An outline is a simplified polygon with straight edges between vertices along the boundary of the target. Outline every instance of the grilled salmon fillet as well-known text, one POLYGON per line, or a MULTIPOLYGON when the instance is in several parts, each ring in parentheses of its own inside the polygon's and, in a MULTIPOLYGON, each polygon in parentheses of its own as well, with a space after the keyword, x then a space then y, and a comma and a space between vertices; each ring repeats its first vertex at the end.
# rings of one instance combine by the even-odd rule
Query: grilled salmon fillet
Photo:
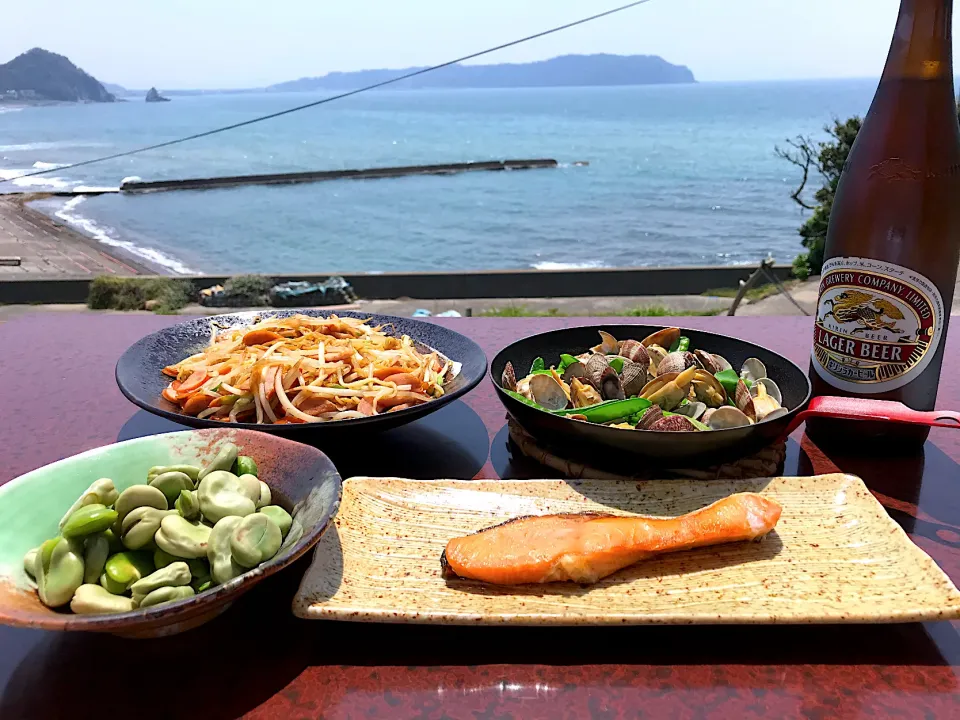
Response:
POLYGON ((674 518, 657 518, 586 513, 521 517, 467 536, 452 538, 440 559, 444 577, 460 577, 500 585, 572 581, 580 583, 593 583, 636 562, 664 553, 717 544, 759 539, 775 527, 783 509, 778 503, 754 493, 742 493, 727 497, 699 510, 674 518))

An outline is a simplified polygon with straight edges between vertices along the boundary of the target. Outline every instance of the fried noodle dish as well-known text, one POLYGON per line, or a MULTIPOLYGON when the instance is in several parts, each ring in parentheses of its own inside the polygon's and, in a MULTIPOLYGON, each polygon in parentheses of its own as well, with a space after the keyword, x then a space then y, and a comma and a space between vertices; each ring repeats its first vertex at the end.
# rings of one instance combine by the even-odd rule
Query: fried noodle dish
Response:
POLYGON ((214 332, 209 347, 161 371, 173 379, 161 394, 165 399, 179 406, 183 414, 219 421, 276 424, 321 422, 368 417, 408 408, 440 397, 457 370, 456 364, 435 351, 419 349, 409 336, 394 337, 358 318, 332 316, 325 318, 300 315, 267 319, 250 326, 214 332))

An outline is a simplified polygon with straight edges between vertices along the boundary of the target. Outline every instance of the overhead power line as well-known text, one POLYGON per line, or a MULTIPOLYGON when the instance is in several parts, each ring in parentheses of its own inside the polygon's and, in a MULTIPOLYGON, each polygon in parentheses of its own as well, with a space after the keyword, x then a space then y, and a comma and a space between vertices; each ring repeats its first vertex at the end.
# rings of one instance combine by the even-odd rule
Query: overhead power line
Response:
POLYGON ((163 148, 262 122, 376 89, 492 53, 597 20, 647 3, 652 0, 636 0, 627 4, 540 32, 436 65, 409 72, 400 76, 302 105, 180 138, 50 169, 39 170, 13 178, 0 179, 0 183, 11 180, 67 170, 129 156, 144 152, 163 148))

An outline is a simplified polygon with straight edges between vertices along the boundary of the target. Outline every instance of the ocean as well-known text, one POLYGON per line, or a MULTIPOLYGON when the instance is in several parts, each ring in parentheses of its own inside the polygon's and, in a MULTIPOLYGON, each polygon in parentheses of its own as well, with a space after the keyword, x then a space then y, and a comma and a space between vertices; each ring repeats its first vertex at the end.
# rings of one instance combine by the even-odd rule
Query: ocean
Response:
MULTIPOLYGON (((80 186, 117 187, 124 177, 160 179, 543 157, 559 160, 560 169, 477 173, 441 176, 43 200, 36 206, 105 243, 175 273, 452 271, 465 269, 611 267, 755 263, 768 255, 787 263, 802 249, 796 230, 805 217, 789 197, 800 171, 775 155, 774 146, 801 133, 820 137, 831 119, 866 113, 876 85, 875 79, 767 83, 710 83, 669 86, 479 90, 376 91, 211 137, 100 164, 0 184, 0 192, 63 189, 80 186)), ((32 169, 49 168, 179 137, 321 98, 308 92, 176 97, 167 104, 132 102, 0 110, 0 178, 13 178, 32 169)))

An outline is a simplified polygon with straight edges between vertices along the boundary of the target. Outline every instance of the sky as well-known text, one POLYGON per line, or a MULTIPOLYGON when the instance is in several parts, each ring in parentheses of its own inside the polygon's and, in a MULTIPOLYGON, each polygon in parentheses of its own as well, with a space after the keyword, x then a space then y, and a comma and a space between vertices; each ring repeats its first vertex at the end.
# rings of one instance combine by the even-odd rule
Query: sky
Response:
MULTIPOLYGON (((0 63, 36 45, 65 55, 99 80, 138 89, 153 86, 163 89, 256 87, 331 71, 435 64, 623 4, 628 0, 245 0, 35 0, 26 2, 4 1, 0 33, 0 63)), ((736 81, 880 76, 900 0, 651 0, 646 4, 589 24, 490 55, 476 62, 527 62, 569 53, 653 54, 689 67, 700 81, 736 81)))

